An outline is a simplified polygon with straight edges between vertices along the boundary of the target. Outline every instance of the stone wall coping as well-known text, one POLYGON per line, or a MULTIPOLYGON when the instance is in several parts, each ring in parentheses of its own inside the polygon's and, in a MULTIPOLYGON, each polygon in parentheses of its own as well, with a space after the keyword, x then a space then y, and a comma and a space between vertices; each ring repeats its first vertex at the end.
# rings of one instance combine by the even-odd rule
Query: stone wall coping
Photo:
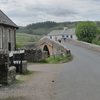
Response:
POLYGON ((71 43, 85 48, 90 49, 94 51, 96 51, 100 52, 100 46, 98 45, 93 44, 84 42, 83 41, 73 40, 69 39, 69 43, 70 41, 71 43))

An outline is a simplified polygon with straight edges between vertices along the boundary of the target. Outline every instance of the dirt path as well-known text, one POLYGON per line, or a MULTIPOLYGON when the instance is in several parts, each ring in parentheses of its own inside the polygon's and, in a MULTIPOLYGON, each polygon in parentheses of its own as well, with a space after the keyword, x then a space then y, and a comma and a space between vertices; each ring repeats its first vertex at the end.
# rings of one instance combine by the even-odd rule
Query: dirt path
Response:
POLYGON ((49 71, 53 68, 49 69, 48 70, 47 65, 43 66, 45 65, 40 66, 42 65, 36 65, 36 66, 31 64, 28 68, 31 70, 36 70, 33 72, 34 73, 30 75, 24 79, 24 82, 17 84, 12 85, 8 87, 6 87, 0 88, 0 100, 54 100, 54 95, 55 97, 56 93, 54 93, 54 88, 56 83, 54 82, 55 78, 54 80, 55 76, 55 72, 49 71))

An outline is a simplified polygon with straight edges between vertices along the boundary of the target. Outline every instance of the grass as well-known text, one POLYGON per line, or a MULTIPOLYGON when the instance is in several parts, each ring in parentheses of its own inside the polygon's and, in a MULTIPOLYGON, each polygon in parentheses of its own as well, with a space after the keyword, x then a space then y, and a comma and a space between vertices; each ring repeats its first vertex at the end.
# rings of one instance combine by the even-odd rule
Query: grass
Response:
POLYGON ((26 45, 31 44, 38 41, 41 37, 42 36, 28 34, 24 33, 16 33, 16 39, 17 47, 22 47, 26 45))
POLYGON ((19 75, 19 73, 16 78, 16 80, 11 84, 21 84, 22 83, 30 77, 33 73, 33 71, 31 71, 27 70, 27 72, 23 74, 19 75))
POLYGON ((39 63, 45 63, 52 64, 65 63, 71 61, 73 58, 73 56, 69 54, 70 55, 64 55, 66 56, 62 55, 51 56, 49 57, 45 60, 39 63))
POLYGON ((22 74, 23 75, 29 75, 33 74, 33 71, 31 71, 27 70, 27 72, 22 74))
POLYGON ((17 79, 11 84, 20 84, 24 82, 18 79, 17 79))

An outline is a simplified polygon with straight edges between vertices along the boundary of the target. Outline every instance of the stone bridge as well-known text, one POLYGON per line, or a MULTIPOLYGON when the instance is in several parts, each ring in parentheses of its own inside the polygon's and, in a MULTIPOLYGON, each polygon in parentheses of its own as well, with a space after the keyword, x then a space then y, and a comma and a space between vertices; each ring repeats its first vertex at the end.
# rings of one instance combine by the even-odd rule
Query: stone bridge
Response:
POLYGON ((70 50, 66 49, 66 47, 62 44, 58 42, 53 40, 46 37, 42 38, 39 42, 39 49, 40 47, 43 51, 47 51, 49 57, 50 56, 54 55, 65 54, 70 53, 70 50))
MULTIPOLYGON (((43 37, 39 42, 39 48, 43 50, 43 51, 47 51, 48 55, 49 56, 54 55, 65 54, 70 52, 70 50, 66 47, 67 46, 63 44, 65 43, 61 43, 52 39, 45 37, 43 37)), ((80 46, 84 48, 90 49, 91 50, 100 52, 100 46, 95 45, 88 43, 76 40, 68 39, 67 41, 68 43, 72 43, 72 44, 80 46)))

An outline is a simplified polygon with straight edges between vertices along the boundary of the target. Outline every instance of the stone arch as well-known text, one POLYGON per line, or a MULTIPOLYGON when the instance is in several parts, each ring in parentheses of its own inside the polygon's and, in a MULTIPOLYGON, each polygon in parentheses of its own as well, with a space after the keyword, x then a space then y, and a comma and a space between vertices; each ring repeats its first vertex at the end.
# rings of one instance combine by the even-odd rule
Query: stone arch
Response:
POLYGON ((50 54, 49 49, 47 45, 44 45, 43 50, 44 51, 46 51, 48 55, 49 58, 50 54))

